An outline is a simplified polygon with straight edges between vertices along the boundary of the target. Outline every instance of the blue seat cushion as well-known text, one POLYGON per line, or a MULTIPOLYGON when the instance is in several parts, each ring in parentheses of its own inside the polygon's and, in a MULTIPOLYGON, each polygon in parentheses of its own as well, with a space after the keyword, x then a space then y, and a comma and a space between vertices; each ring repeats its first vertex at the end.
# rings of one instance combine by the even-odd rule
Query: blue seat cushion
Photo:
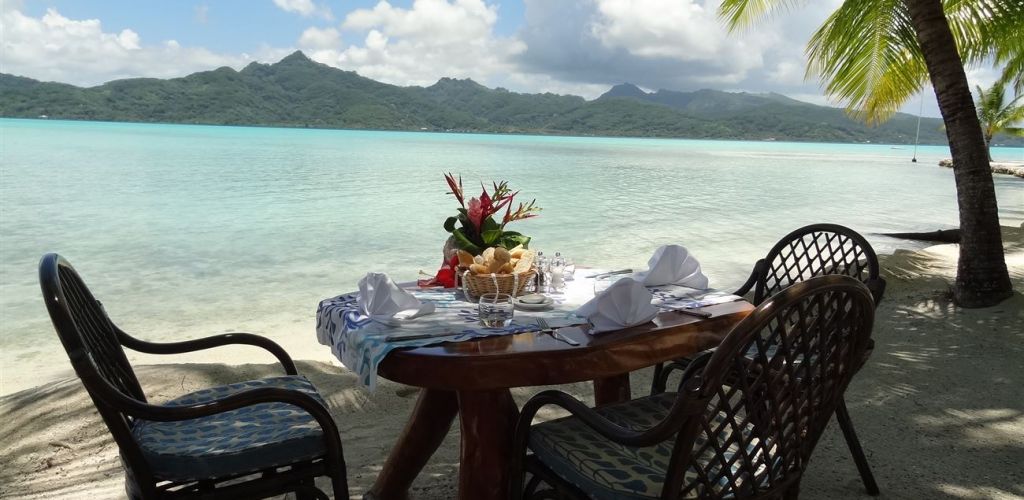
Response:
MULTIPOLYGON (((132 432, 154 474, 159 480, 180 481, 222 477, 253 472, 270 467, 287 465, 325 455, 325 448, 322 431, 317 422, 306 411, 287 403, 261 403, 214 415, 182 421, 162 422, 137 420, 132 432)), ((193 392, 167 402, 165 406, 181 406, 207 402, 247 390, 270 387, 300 391, 313 397, 326 407, 327 405, 311 383, 303 376, 283 376, 236 383, 193 392)))
MULTIPOLYGON (((557 476, 580 489, 592 498, 603 500, 656 498, 660 496, 675 442, 674 438, 650 447, 630 447, 613 442, 602 436, 578 419, 571 416, 535 425, 531 428, 528 444, 535 457, 557 476)), ((739 448, 731 434, 735 429, 746 435, 750 430, 750 424, 736 424, 724 414, 718 414, 708 422, 708 428, 715 429, 717 446, 707 446, 707 434, 702 432, 694 445, 694 456, 683 480, 682 498, 695 498, 708 491, 709 481, 716 497, 729 497, 731 488, 723 476, 722 461, 716 457, 715 448, 724 449, 728 467, 737 467, 738 461, 734 459, 739 448)), ((664 419, 676 398, 676 393, 664 393, 594 409, 602 416, 622 427, 637 430, 650 428, 664 419)), ((752 484, 742 485, 747 488, 764 480, 767 469, 763 459, 763 446, 768 445, 749 435, 739 440, 747 444, 747 455, 759 466, 759 475, 752 484)))

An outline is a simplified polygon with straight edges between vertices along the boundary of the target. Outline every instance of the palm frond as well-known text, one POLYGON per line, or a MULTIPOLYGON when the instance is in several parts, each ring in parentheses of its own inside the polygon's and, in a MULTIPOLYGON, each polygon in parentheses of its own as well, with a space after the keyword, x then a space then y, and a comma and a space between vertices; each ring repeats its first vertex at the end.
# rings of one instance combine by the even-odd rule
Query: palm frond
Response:
POLYGON ((848 0, 841 5, 812 36, 807 48, 808 62, 807 77, 817 76, 823 81, 825 93, 831 98, 846 103, 847 111, 853 116, 872 124, 886 119, 896 112, 903 103, 922 88, 928 76, 908 14, 901 0, 848 0))
POLYGON ((1014 56, 1008 56, 1001 60, 996 60, 1005 64, 1000 80, 1008 84, 1012 84, 1015 93, 1019 95, 1024 95, 1024 48, 1014 56))
POLYGON ((948 22, 956 40, 964 63, 974 65, 988 63, 994 56, 997 61, 1021 55, 1024 44, 1024 2, 1017 0, 945 0, 943 4, 948 22))
POLYGON ((718 9, 718 16, 724 20, 729 30, 734 31, 745 28, 764 20, 777 13, 803 5, 808 0, 723 0, 718 9))

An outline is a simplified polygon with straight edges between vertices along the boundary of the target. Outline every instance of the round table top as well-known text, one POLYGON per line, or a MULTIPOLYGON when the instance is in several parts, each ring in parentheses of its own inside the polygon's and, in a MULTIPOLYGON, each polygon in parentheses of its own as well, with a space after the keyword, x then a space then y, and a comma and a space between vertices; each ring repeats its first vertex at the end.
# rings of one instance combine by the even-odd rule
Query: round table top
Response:
POLYGON ((378 374, 387 379, 412 386, 448 390, 486 390, 515 387, 563 384, 598 379, 626 373, 689 355, 717 346, 729 331, 755 308, 746 301, 738 301, 708 306, 699 310, 713 315, 707 319, 672 311, 660 313, 652 322, 623 330, 592 335, 586 332, 586 326, 559 328, 558 333, 581 343, 577 347, 558 340, 549 334, 536 332, 490 337, 478 340, 392 351, 379 365, 378 374))

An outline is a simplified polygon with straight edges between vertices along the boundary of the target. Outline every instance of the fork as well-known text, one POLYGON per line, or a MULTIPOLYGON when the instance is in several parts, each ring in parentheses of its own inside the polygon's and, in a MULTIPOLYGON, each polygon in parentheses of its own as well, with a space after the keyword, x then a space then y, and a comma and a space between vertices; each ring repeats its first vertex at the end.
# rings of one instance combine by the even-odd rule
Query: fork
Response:
POLYGON ((536 322, 538 326, 542 331, 546 331, 551 334, 551 336, 557 340, 561 341, 573 346, 577 346, 580 345, 579 342, 558 333, 556 328, 551 328, 545 319, 541 318, 537 318, 536 322))

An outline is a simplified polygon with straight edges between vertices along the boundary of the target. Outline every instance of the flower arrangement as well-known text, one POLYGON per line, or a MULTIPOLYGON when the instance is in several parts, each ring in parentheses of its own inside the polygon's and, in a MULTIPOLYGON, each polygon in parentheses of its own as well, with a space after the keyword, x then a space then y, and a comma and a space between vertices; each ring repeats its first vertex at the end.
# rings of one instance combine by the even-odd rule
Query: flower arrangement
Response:
POLYGON ((508 223, 537 216, 541 210, 532 199, 529 203, 519 203, 513 211, 513 204, 518 192, 511 191, 506 181, 494 183, 490 192, 481 184, 482 191, 480 196, 466 200, 461 176, 457 179, 449 172, 445 177, 451 192, 460 204, 457 215, 447 218, 444 223, 445 230, 451 234, 449 246, 453 244, 457 252, 447 253, 440 269, 433 278, 419 281, 422 286, 442 286, 448 288, 456 286, 459 269, 471 268, 475 262, 481 265, 493 263, 518 263, 525 252, 530 254, 521 266, 528 267, 534 262, 532 252, 525 251, 531 238, 518 232, 504 230, 508 223), (493 217, 505 210, 500 223, 493 217), (497 247, 504 248, 503 253, 495 257, 497 247), (499 262, 506 255, 510 258, 499 262), (514 252, 516 261, 511 260, 514 252))
POLYGON ((456 247, 469 253, 474 256, 481 255, 487 248, 500 247, 510 250, 518 246, 527 247, 531 238, 518 232, 505 230, 506 225, 512 222, 535 217, 542 209, 536 205, 536 200, 532 200, 528 203, 521 203, 513 210, 514 199, 520 192, 509 189, 507 181, 492 183, 493 188, 490 193, 485 186, 481 184, 482 191, 480 196, 466 200, 461 177, 457 179, 449 172, 445 177, 451 192, 460 204, 458 215, 447 218, 444 223, 445 230, 451 234, 456 247), (493 217, 504 209, 505 212, 500 223, 493 217))

